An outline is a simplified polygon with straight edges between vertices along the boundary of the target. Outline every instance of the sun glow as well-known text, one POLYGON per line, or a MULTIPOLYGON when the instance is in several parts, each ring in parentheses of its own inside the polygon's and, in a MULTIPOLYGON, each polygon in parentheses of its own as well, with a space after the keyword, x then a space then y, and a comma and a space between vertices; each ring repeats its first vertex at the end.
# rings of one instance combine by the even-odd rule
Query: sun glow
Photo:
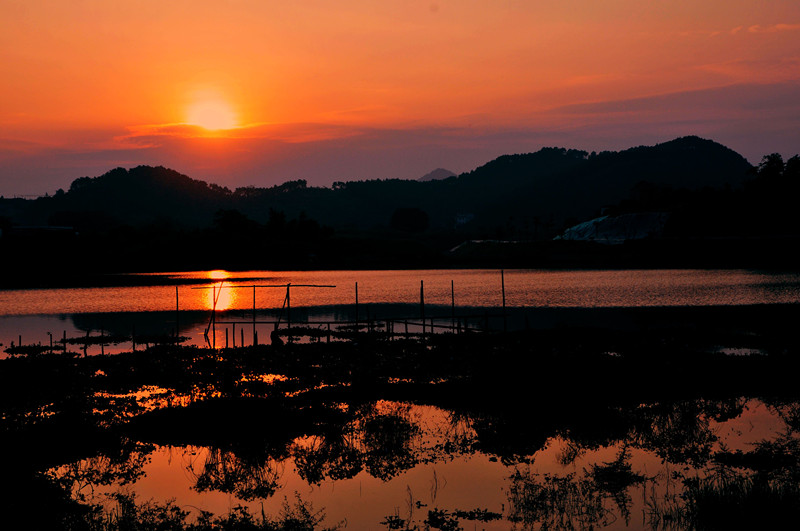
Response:
POLYGON ((221 281, 226 279, 230 277, 230 275, 227 271, 223 270, 212 270, 207 273, 207 277, 212 280, 221 281))
POLYGON ((233 306, 236 300, 235 291, 224 281, 230 276, 228 272, 221 270, 216 270, 208 272, 208 278, 217 282, 208 293, 206 297, 206 305, 208 309, 215 309, 219 311, 227 310, 233 306))
POLYGON ((231 106, 223 100, 219 99, 206 99, 196 102, 190 106, 187 110, 186 116, 188 124, 198 126, 213 131, 231 129, 237 127, 238 123, 236 114, 231 106))

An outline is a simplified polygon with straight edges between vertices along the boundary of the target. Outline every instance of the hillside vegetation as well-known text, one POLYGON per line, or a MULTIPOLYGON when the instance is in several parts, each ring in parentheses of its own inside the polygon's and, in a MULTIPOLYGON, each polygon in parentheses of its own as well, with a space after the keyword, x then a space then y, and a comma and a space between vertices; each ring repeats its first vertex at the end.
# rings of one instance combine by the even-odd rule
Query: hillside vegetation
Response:
POLYGON ((739 154, 713 141, 685 136, 662 144, 598 153, 562 148, 543 148, 536 152, 502 156, 462 175, 423 181, 397 179, 336 182, 330 187, 309 186, 303 179, 268 187, 247 186, 234 189, 197 180, 164 167, 117 168, 101 176, 77 178, 67 190, 33 200, 0 198, 0 249, 9 257, 0 267, 9 275, 31 275, 51 267, 50 259, 60 260, 59 270, 97 272, 199 268, 350 268, 490 266, 547 267, 779 265, 786 242, 774 243, 775 237, 797 239, 800 229, 794 219, 794 200, 800 190, 800 159, 796 156, 784 162, 779 154, 767 155, 755 168, 739 154), (662 212, 669 221, 657 238, 618 250, 601 249, 586 242, 553 242, 567 227, 599 216, 637 213, 662 212), (514 245, 459 245, 472 240, 518 242, 514 245), (745 248, 718 241, 747 239, 745 248), (753 246, 752 241, 768 242, 769 249, 753 246))

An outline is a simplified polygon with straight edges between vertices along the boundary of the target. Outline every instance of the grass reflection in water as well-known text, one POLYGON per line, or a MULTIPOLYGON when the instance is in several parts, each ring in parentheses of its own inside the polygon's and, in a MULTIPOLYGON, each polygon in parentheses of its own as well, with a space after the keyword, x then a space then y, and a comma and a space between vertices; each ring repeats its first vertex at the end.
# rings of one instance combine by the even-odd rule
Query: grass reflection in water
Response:
POLYGON ((587 340, 585 336, 555 331, 502 337, 438 338, 427 344, 410 341, 267 346, 217 351, 183 347, 160 347, 130 354, 81 358, 54 353, 1 361, 3 451, 15 457, 8 474, 21 488, 13 500, 20 515, 64 528, 116 529, 137 521, 200 529, 232 521, 251 528, 276 529, 292 520, 314 529, 344 520, 358 529, 360 522, 396 529, 455 529, 477 521, 483 528, 703 528, 729 515, 757 514, 759 519, 797 516, 800 414, 793 379, 798 362, 787 348, 757 356, 727 356, 685 344, 673 351, 667 338, 621 336, 587 340), (177 459, 186 485, 163 497, 148 489, 149 478, 162 472, 177 459), (230 497, 222 512, 195 505, 220 493, 230 497), (369 500, 360 517, 351 511, 357 500, 369 500), (48 511, 24 511, 43 504, 48 511))

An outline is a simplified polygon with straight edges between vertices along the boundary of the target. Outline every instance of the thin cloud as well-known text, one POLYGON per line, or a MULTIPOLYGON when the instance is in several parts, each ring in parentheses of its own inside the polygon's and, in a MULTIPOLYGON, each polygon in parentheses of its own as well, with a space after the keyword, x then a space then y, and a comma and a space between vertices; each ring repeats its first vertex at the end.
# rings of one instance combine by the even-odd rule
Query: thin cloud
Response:
POLYGON ((800 57, 782 57, 777 59, 763 60, 736 60, 698 65, 694 68, 703 71, 710 72, 724 76, 733 81, 750 82, 757 80, 761 83, 777 83, 794 81, 800 78, 800 57))
MULTIPOLYGON (((201 127, 182 123, 170 123, 166 124, 150 124, 127 126, 128 134, 116 137, 115 140, 124 142, 129 141, 141 145, 141 139, 155 139, 159 137, 180 138, 196 138, 209 136, 209 132, 201 127)), ((224 136, 222 134, 214 136, 224 136)))
POLYGON ((46 146, 41 143, 15 139, 4 138, 0 138, 0 157, 28 154, 32 154, 46 146))
POLYGON ((357 136, 363 133, 357 128, 339 125, 308 123, 286 124, 278 124, 258 123, 217 131, 210 131, 198 126, 180 123, 172 124, 159 124, 128 126, 128 134, 114 138, 118 142, 134 144, 139 147, 157 147, 168 139, 202 139, 212 138, 234 140, 261 139, 284 143, 299 143, 316 142, 357 136))
POLYGON ((740 25, 727 30, 702 31, 698 32, 682 32, 681 35, 686 36, 690 36, 694 34, 705 34, 711 37, 718 37, 726 35, 736 36, 744 33, 755 34, 767 34, 800 30, 800 24, 792 24, 781 23, 770 25, 759 25, 759 24, 748 26, 740 25))
POLYGON ((796 31, 800 30, 800 24, 788 24, 781 23, 777 24, 764 26, 760 25, 754 25, 749 27, 748 30, 749 33, 774 33, 788 31, 796 31))
POLYGON ((724 87, 676 92, 645 97, 576 104, 558 107, 549 112, 589 116, 594 115, 626 115, 642 116, 649 113, 659 114, 681 112, 693 114, 698 113, 712 114, 719 113, 735 116, 742 113, 755 112, 762 114, 768 111, 782 113, 789 109, 795 110, 800 109, 800 83, 755 84, 751 83, 729 85, 724 87))

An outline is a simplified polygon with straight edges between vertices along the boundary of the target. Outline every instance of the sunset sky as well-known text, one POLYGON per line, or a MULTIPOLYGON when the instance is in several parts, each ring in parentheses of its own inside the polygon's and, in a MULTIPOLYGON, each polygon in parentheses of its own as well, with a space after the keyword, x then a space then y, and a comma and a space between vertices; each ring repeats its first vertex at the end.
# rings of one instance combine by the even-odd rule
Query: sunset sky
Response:
POLYGON ((556 146, 593 150, 620 149, 695 134, 721 142, 757 163, 763 154, 778 151, 787 156, 800 152, 800 3, 796 0, 670 0, 404 1, 130 0, 4 0, 0 5, 0 195, 51 193, 83 175, 97 176, 117 166, 164 165, 189 175, 232 187, 246 185, 267 186, 302 177, 315 185, 364 178, 416 178, 438 167, 465 172, 499 155, 556 146))

